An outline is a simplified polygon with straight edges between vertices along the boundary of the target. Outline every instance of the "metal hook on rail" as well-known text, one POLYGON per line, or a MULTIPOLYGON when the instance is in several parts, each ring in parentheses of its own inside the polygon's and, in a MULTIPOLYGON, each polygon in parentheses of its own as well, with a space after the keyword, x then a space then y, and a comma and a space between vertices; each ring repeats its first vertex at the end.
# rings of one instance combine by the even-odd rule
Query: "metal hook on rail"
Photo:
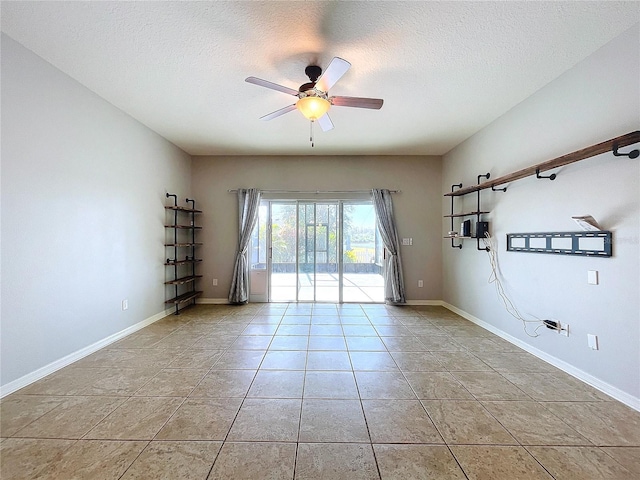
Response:
POLYGON ((555 173, 548 176, 544 176, 540 175, 540 168, 536 169, 536 178, 541 179, 548 179, 552 181, 556 179, 557 175, 555 173))
POLYGON ((630 159, 634 159, 639 157, 640 155, 640 150, 636 149, 629 151, 631 152, 625 153, 619 153, 618 150, 618 145, 617 143, 613 145, 613 155, 618 157, 623 156, 629 157, 630 159))
POLYGON ((480 184, 480 179, 483 177, 487 179, 487 181, 490 177, 490 172, 486 173, 488 174, 482 175, 478 175, 477 178, 477 184, 480 184))

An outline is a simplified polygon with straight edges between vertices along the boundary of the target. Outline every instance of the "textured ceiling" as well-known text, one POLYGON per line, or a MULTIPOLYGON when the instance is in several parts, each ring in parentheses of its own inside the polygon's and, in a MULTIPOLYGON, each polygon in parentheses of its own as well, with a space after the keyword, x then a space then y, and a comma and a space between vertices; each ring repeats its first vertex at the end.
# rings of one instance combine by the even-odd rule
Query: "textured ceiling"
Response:
POLYGON ((196 155, 260 154, 264 155, 355 154, 444 154, 640 20, 640 3, 603 1, 502 2, 380 2, 188 1, 166 2, 2 2, 2 31, 187 152, 196 155), (254 76, 294 88, 307 81, 303 68, 312 62, 325 67, 334 55, 350 61, 353 67, 331 90, 330 94, 384 98, 381 111, 334 106, 329 112, 336 129, 325 133, 316 128, 316 147, 309 145, 309 122, 295 111, 265 123, 259 117, 292 103, 290 96, 243 82, 246 77, 254 76))

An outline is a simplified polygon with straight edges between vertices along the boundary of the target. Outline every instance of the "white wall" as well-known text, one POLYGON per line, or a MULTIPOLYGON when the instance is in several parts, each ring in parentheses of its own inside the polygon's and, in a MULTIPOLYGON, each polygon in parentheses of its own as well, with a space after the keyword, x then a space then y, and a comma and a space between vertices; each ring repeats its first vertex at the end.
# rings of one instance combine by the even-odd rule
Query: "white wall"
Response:
POLYGON ((190 193, 190 157, 185 153, 55 68, 7 36, 2 34, 2 156, 1 201, 2 229, 1 384, 5 385, 113 334, 164 311, 164 196, 167 189, 183 198, 190 193), (128 311, 121 311, 121 301, 128 298, 128 311))
MULTIPOLYGON (((466 241, 462 251, 443 246, 444 300, 500 330, 612 387, 640 408, 639 235, 640 201, 639 197, 640 161, 604 154, 560 169, 556 181, 542 180, 531 177, 512 183, 506 193, 482 192, 482 203, 490 209, 490 231, 497 240, 500 271, 507 292, 522 312, 541 318, 552 318, 570 324, 570 335, 567 339, 545 328, 537 338, 529 338, 522 332, 522 325, 504 311, 493 286, 487 283, 490 272, 487 254, 476 250, 475 242, 466 241), (505 252, 506 233, 568 231, 579 230, 570 216, 592 214, 605 229, 613 230, 613 258, 588 258, 542 254, 505 252), (598 335, 601 350, 592 352, 587 345, 587 333, 598 335), (600 286, 587 285, 587 270, 600 271, 600 286)), ((636 25, 446 155, 443 161, 443 194, 455 183, 476 184, 476 175, 488 172, 495 177, 640 129, 640 33, 636 25)), ((465 210, 471 210, 476 194, 465 197, 465 210)), ((449 213, 449 197, 442 201, 442 212, 449 213)), ((443 231, 449 230, 449 223, 443 220, 443 231)))
POLYGON ((441 248, 440 213, 441 157, 408 156, 272 157, 239 157, 193 157, 192 182, 194 194, 204 212, 202 219, 204 228, 201 233, 204 244, 202 248, 204 298, 227 299, 233 268, 235 251, 237 247, 238 212, 236 195, 228 193, 229 189, 257 187, 262 189, 308 191, 326 190, 335 191, 366 190, 373 188, 400 189, 401 193, 393 195, 393 200, 399 236, 414 238, 414 245, 401 247, 407 300, 441 300, 441 248), (212 278, 220 279, 218 287, 212 287, 212 278), (424 288, 417 288, 418 279, 424 279, 424 288))

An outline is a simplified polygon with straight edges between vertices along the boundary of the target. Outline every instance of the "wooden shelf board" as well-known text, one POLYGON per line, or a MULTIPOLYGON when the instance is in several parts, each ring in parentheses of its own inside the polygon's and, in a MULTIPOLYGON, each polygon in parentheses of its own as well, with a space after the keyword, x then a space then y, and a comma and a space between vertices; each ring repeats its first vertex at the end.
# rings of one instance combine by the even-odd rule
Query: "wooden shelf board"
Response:
POLYGON ((204 244, 202 243, 172 243, 170 244, 165 244, 166 247, 181 247, 200 246, 204 244))
POLYGON ((442 216, 448 218, 455 217, 473 216, 478 215, 491 213, 488 211, 477 211, 475 212, 462 213, 456 214, 451 214, 442 216))
POLYGON ((494 179, 490 179, 478 185, 474 185, 466 187, 444 194, 444 196, 460 196, 489 188, 501 185, 533 175, 538 171, 541 173, 550 170, 592 157, 598 155, 612 151, 615 144, 619 147, 625 147, 640 142, 640 131, 635 131, 624 135, 620 136, 573 152, 526 168, 517 171, 494 179))
POLYGON ((192 213, 202 213, 202 211, 201 210, 193 209, 185 207, 177 206, 165 206, 165 209, 185 212, 192 213))
POLYGON ((165 228, 184 229, 202 229, 202 227, 201 226, 187 225, 165 225, 165 228))
POLYGON ((193 275, 191 276, 185 276, 187 277, 178 278, 174 280, 166 281, 165 284, 170 285, 174 285, 178 284, 179 285, 189 283, 194 281, 198 279, 198 278, 202 278, 202 275, 193 275))
POLYGON ((165 263, 166 266, 172 266, 190 264, 204 261, 201 259, 194 259, 192 260, 170 261, 165 263))
POLYGON ((445 236, 444 239, 472 239, 477 237, 463 236, 445 236))
POLYGON ((184 303, 198 297, 202 295, 203 291, 195 291, 193 292, 188 292, 184 294, 178 296, 169 300, 165 301, 165 303, 172 304, 179 304, 184 303))

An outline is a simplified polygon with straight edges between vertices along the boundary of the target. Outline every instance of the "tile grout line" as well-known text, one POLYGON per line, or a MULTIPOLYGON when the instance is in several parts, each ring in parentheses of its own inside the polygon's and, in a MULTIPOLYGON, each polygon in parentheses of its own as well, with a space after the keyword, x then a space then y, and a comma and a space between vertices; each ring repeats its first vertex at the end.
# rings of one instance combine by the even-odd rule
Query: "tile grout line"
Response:
MULTIPOLYGON (((356 385, 356 389, 358 393, 358 398, 363 416, 363 417, 369 438, 369 446, 370 446, 379 480, 382 476, 379 464, 375 450, 373 445, 373 441, 366 414, 364 408, 363 401, 355 372, 353 365, 353 362, 351 358, 351 353, 349 350, 348 353, 352 369, 352 373, 356 385)), ((346 343, 346 337, 345 339, 345 345, 346 343)))
MULTIPOLYGON (((300 405, 300 412, 298 420, 298 427, 297 432, 296 445, 294 457, 294 465, 292 475, 293 475, 292 479, 295 480, 296 473, 297 469, 299 448, 300 442, 300 432, 302 424, 302 416, 304 400, 304 393, 306 385, 306 379, 308 358, 309 348, 309 339, 307 342, 307 348, 305 356, 304 374, 300 405)), ((311 323, 310 326, 311 329, 311 323)))
MULTIPOLYGON (((249 392, 254 382, 259 370, 260 366, 264 360, 264 358, 266 355, 266 351, 262 358, 258 366, 250 384, 235 414, 233 419, 230 423, 226 434, 224 438, 221 442, 220 448, 212 464, 207 473, 206 480, 210 477, 215 465, 218 460, 231 431, 246 400, 249 392)), ((214 364, 215 367, 215 364, 222 356, 218 358, 214 364)), ((228 351, 231 347, 232 343, 227 350, 228 351)), ((213 365, 211 369, 213 371, 213 365)), ((252 317, 255 318, 255 315, 252 317)))

